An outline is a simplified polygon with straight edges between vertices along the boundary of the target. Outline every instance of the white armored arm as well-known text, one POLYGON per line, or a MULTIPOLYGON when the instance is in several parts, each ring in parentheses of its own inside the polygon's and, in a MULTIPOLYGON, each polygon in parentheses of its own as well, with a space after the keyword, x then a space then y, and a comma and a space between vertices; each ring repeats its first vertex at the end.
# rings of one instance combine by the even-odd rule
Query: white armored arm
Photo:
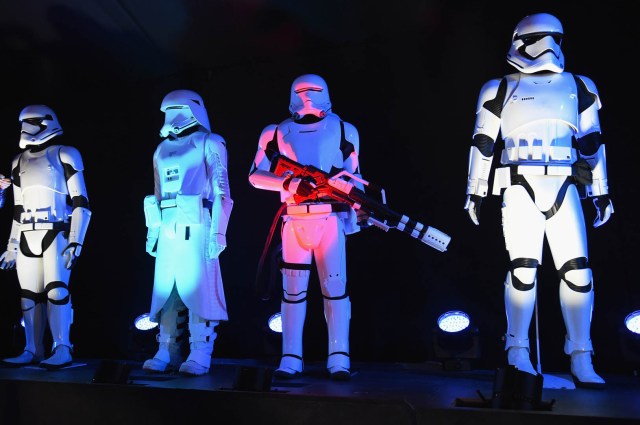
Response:
POLYGON ((502 103, 499 95, 500 79, 494 79, 486 83, 481 90, 476 109, 476 121, 473 136, 473 144, 470 149, 468 163, 468 175, 466 192, 467 196, 465 206, 472 221, 477 225, 479 224, 479 215, 481 200, 488 195, 488 184, 493 158, 493 147, 500 130, 500 114, 502 103))
POLYGON ((211 224, 208 250, 209 258, 217 258, 227 245, 226 236, 230 215, 233 207, 233 201, 231 197, 228 175, 227 164, 227 153, 224 139, 219 135, 212 133, 207 138, 205 149, 206 153, 207 170, 211 180, 212 195, 211 220, 211 224))
POLYGON ((585 159, 590 165, 592 172, 593 183, 587 187, 587 193, 589 197, 597 197, 603 195, 608 195, 607 173, 605 148, 601 141, 601 132, 598 111, 602 106, 597 89, 593 81, 586 77, 582 76, 576 75, 576 83, 578 87, 580 109, 578 120, 578 129, 577 136, 581 158, 585 159))
POLYGON ((158 201, 155 195, 149 195, 144 198, 144 205, 145 223, 147 227, 146 252, 155 257, 156 255, 156 246, 159 235, 161 223, 161 213, 158 201))
MULTIPOLYGON (((9 270, 15 268, 15 264, 19 248, 20 238, 20 217, 23 210, 23 204, 22 191, 19 182, 14 182, 13 186, 14 204, 14 214, 8 242, 6 250, 0 257, 0 268, 9 270)), ((13 171, 18 165, 19 159, 19 155, 13 158, 12 169, 13 171)))
POLYGON ((260 136, 258 150, 255 156, 249 175, 249 182, 255 187, 259 189, 274 191, 284 191, 283 185, 286 177, 276 175, 270 171, 271 161, 274 155, 279 153, 277 145, 277 125, 271 124, 264 128, 260 136))
POLYGON ((578 91, 579 103, 579 110, 577 140, 581 158, 587 161, 591 169, 592 181, 586 188, 587 195, 592 198, 596 209, 597 215, 593 223, 594 227, 598 227, 607 222, 614 212, 613 205, 609 196, 605 145, 601 141, 601 132, 598 111, 602 106, 596 86, 589 78, 577 75, 575 77, 578 91))
MULTIPOLYGON (((84 242, 91 215, 86 187, 83 172, 84 168, 81 156, 78 150, 70 146, 63 146, 60 151, 60 157, 65 169, 65 174, 67 181, 67 189, 72 202, 72 208, 69 238, 69 244, 76 244, 81 246, 84 242)), ((76 248, 76 256, 79 255, 80 248, 76 248)))
POLYGON ((63 146, 60 150, 60 158, 64 167, 67 184, 67 189, 72 202, 72 212, 70 218, 70 227, 68 241, 68 246, 62 251, 62 255, 67 257, 66 267, 69 269, 74 265, 75 260, 80 254, 89 224, 91 216, 83 172, 84 168, 82 158, 79 152, 76 148, 69 146, 63 146))

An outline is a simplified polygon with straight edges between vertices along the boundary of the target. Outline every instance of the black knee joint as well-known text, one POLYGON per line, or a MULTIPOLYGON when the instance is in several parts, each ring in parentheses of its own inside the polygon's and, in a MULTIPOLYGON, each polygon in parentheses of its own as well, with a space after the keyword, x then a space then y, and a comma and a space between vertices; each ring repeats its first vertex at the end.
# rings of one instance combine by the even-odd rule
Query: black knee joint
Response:
POLYGON ((517 278, 514 272, 516 268, 528 268, 537 269, 539 265, 538 260, 529 258, 518 258, 511 261, 510 269, 511 275, 512 286, 517 290, 522 291, 528 291, 533 289, 535 285, 534 283, 526 284, 517 278))

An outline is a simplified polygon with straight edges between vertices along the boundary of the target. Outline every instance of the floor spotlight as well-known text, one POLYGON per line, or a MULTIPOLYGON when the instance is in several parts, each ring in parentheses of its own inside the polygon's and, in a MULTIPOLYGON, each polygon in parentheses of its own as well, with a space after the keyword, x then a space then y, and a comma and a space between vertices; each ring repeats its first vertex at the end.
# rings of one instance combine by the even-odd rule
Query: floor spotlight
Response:
POLYGON ((455 333, 463 331, 470 326, 470 316, 462 311, 457 310, 453 310, 445 313, 440 316, 437 321, 438 326, 442 331, 450 333, 455 333))
POLYGON ((480 358, 480 352, 478 332, 477 328, 473 326, 469 315, 463 311, 457 310, 452 310, 440 315, 437 321, 437 325, 433 330, 433 344, 435 357, 441 361, 444 370, 471 370, 471 365, 470 360, 480 358))
POLYGON ((144 331, 150 330, 158 326, 158 323, 156 322, 151 321, 149 313, 145 313, 140 315, 134 320, 134 324, 135 328, 139 330, 144 331))
POLYGON ((157 343, 156 339, 158 323, 151 321, 149 313, 144 313, 135 318, 132 325, 129 327, 128 338, 128 354, 129 358, 135 361, 142 361, 151 357, 157 349, 157 343))
POLYGON ((282 323, 281 314, 282 313, 278 312, 269 317, 268 321, 268 325, 269 329, 273 332, 280 333, 282 333, 282 323))
POLYGON ((625 326, 629 331, 637 335, 640 335, 640 309, 629 314, 624 320, 625 326))
POLYGON ((640 367, 640 309, 627 315, 624 321, 624 326, 621 326, 619 330, 619 338, 622 355, 626 362, 630 363, 634 372, 637 372, 640 367))

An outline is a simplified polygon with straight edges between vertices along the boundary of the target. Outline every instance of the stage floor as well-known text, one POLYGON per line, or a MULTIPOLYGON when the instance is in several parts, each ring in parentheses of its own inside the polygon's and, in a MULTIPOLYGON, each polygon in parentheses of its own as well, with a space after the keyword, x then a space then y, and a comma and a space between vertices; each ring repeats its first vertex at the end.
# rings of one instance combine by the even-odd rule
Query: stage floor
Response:
POLYGON ((283 381, 269 379, 272 365, 249 359, 216 359, 209 374, 197 378, 170 374, 147 374, 137 362, 110 360, 76 359, 72 367, 56 371, 48 371, 35 367, 0 369, 0 424, 15 425, 30 424, 171 424, 200 420, 217 424, 317 424, 330 425, 353 424, 511 424, 564 424, 569 423, 591 424, 640 423, 640 378, 633 376, 612 376, 604 374, 607 384, 604 390, 574 389, 568 375, 545 375, 541 400, 545 408, 521 410, 490 407, 496 371, 443 371, 438 364, 352 364, 352 380, 339 382, 328 380, 322 364, 307 364, 305 373, 296 379, 283 381), (559 388, 566 382, 568 388, 559 388))

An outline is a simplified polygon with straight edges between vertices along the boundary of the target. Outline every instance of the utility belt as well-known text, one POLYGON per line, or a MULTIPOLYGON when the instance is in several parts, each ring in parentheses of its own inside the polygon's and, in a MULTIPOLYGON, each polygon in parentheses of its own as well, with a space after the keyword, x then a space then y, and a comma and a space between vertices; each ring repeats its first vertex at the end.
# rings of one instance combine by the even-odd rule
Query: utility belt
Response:
MULTIPOLYGON (((165 199, 167 200, 162 200, 160 203, 160 209, 162 210, 168 208, 173 208, 177 206, 176 199, 165 199)), ((213 205, 213 201, 206 199, 202 199, 202 207, 211 210, 213 205)))
POLYGON ((45 230, 68 231, 70 230, 70 222, 65 222, 61 221, 59 222, 22 222, 20 225, 20 231, 45 230))
POLYGON ((324 203, 318 204, 311 203, 307 204, 288 205, 285 210, 286 215, 308 214, 321 213, 344 212, 349 212, 351 207, 345 203, 324 203))
POLYGON ((582 184, 591 184, 592 179, 591 170, 586 161, 578 161, 573 164, 551 165, 526 165, 512 164, 499 168, 495 170, 493 187, 492 192, 493 195, 500 195, 502 190, 512 185, 524 182, 527 175, 536 175, 561 176, 570 177, 575 182, 582 184))
MULTIPOLYGON (((201 198, 200 195, 188 195, 178 194, 175 199, 169 199, 161 200, 159 206, 159 215, 165 218, 165 211, 174 223, 187 226, 194 225, 203 224, 204 216, 203 211, 205 208, 210 212, 213 204, 211 201, 201 198)), ((157 217, 158 222, 160 222, 160 217, 157 217)))

